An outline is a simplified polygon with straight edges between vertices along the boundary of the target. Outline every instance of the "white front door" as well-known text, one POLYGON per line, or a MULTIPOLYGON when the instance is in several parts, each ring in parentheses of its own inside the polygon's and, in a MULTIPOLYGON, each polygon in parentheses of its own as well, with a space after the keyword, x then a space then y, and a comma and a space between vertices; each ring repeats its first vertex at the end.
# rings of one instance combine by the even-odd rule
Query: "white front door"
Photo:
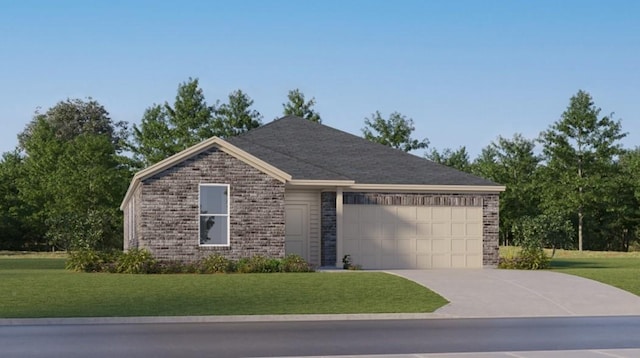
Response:
POLYGON ((308 235, 309 230, 308 223, 308 204, 287 204, 285 207, 285 252, 287 255, 292 254, 298 255, 308 261, 309 261, 307 244, 309 240, 308 235))

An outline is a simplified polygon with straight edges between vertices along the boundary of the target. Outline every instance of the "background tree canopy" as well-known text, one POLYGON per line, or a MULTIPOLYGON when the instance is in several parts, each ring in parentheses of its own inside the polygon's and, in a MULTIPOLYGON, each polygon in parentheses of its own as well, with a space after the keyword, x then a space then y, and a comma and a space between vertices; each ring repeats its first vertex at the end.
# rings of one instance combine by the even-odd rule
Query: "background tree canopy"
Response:
MULTIPOLYGON (((145 110, 139 125, 128 131, 126 123, 112 120, 104 107, 92 99, 68 99, 58 103, 43 113, 37 111, 24 131, 18 134, 19 147, 0 156, 0 249, 33 250, 122 247, 122 215, 118 208, 134 171, 158 162, 211 136, 226 138, 238 135, 261 125, 263 117, 253 106, 251 96, 239 89, 231 92, 224 103, 208 104, 196 78, 179 84, 173 103, 153 104, 145 110)), ((472 161, 464 145, 455 149, 431 150, 424 155, 430 160, 507 185, 500 201, 500 240, 502 244, 521 243, 523 228, 544 236, 543 244, 552 247, 606 250, 627 250, 640 244, 640 148, 624 149, 619 142, 625 135, 619 121, 612 119, 613 115, 603 116, 589 93, 578 90, 558 119, 536 138, 526 138, 519 134, 508 137, 498 136, 472 161)), ((378 110, 364 120, 363 135, 366 139, 405 151, 428 148, 428 139, 413 139, 414 121, 395 111, 386 119, 378 110)), ((321 122, 313 97, 307 101, 299 88, 288 92, 288 102, 283 104, 283 115, 295 115, 316 122, 321 122)))

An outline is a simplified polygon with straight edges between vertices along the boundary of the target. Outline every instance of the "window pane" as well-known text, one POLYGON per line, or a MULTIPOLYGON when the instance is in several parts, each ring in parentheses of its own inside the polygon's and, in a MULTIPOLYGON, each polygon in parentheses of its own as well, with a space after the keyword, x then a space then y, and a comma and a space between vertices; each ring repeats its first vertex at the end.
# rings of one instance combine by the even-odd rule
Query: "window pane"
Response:
POLYGON ((207 244, 211 245, 215 244, 224 245, 228 244, 227 229, 228 217, 224 216, 200 216, 200 244, 207 244))
POLYGON ((200 214, 227 214, 227 206, 228 194, 226 186, 200 186, 200 214))

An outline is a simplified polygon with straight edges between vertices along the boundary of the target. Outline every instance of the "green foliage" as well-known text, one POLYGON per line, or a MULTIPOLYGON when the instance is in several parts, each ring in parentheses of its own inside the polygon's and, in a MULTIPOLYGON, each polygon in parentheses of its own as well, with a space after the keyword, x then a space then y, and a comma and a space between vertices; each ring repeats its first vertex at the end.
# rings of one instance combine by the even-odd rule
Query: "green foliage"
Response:
POLYGON ((40 239, 46 238, 51 246, 63 249, 86 248, 102 249, 122 246, 121 215, 118 210, 118 205, 126 190, 131 175, 122 156, 118 154, 123 140, 118 133, 118 124, 113 124, 105 109, 94 101, 88 102, 69 101, 58 103, 44 114, 37 114, 20 136, 20 143, 25 154, 17 183, 19 207, 28 208, 24 212, 23 223, 33 231, 40 233, 40 239))
POLYGON ((551 217, 544 215, 534 217, 526 217, 522 218, 513 226, 515 243, 522 249, 513 257, 509 257, 501 259, 499 265, 500 268, 520 269, 531 269, 529 270, 543 269, 548 267, 550 259, 544 252, 544 245, 551 242, 555 244, 566 242, 568 237, 570 237, 571 229, 570 223, 561 221, 556 217, 551 217))
POLYGON ((532 249, 526 250, 522 249, 519 253, 512 257, 501 257, 499 263, 498 268, 505 269, 535 270, 541 269, 545 269, 549 267, 550 259, 544 252, 542 249, 532 249))
POLYGON ((283 104, 284 109, 283 114, 286 116, 291 115, 306 119, 314 122, 321 123, 321 118, 319 114, 312 108, 316 103, 315 98, 311 98, 308 102, 305 102, 305 97, 303 93, 298 89, 288 91, 288 102, 285 104, 283 104))
POLYGON ((216 110, 214 106, 207 105, 202 90, 199 86, 198 79, 189 78, 186 82, 179 84, 176 97, 173 106, 166 102, 162 105, 154 104, 144 112, 140 127, 133 125, 133 143, 130 143, 130 148, 136 159, 146 166, 156 163, 193 145, 216 134, 214 115, 216 110))
POLYGON ((35 250, 40 249, 39 245, 43 234, 39 227, 30 225, 28 219, 33 213, 35 209, 31 207, 21 199, 19 183, 25 174, 24 159, 17 151, 4 153, 0 159, 0 249, 9 250, 35 250))
POLYGON ((156 266, 157 262, 151 253, 145 249, 130 249, 121 255, 120 255, 116 261, 115 272, 129 274, 143 274, 154 273, 158 270, 156 266))
POLYGON ((189 147, 214 136, 225 138, 234 136, 260 126, 262 117, 258 111, 251 109, 253 101, 247 94, 240 90, 233 91, 228 97, 228 102, 220 105, 218 100, 214 106, 209 106, 199 85, 198 79, 189 78, 185 83, 180 83, 173 106, 166 102, 162 105, 154 104, 145 111, 140 126, 133 125, 133 140, 130 144, 130 149, 141 166, 148 166, 156 163, 189 147))
POLYGON ((500 243, 505 244, 513 243, 513 226, 522 218, 535 216, 539 214, 540 191, 538 173, 540 158, 534 154, 535 142, 531 140, 525 139, 521 134, 516 134, 510 139, 499 137, 488 146, 483 149, 481 154, 474 162, 472 166, 472 173, 506 186, 506 191, 500 194, 500 243))
POLYGON ((365 123, 366 127, 362 129, 365 139, 408 152, 414 150, 427 148, 429 143, 427 139, 418 140, 410 137, 415 129, 412 119, 408 119, 403 115, 394 111, 386 121, 378 110, 369 118, 365 118, 365 123))
POLYGON ((598 235, 597 226, 598 209, 606 205, 609 197, 617 194, 610 190, 615 171, 614 164, 616 157, 622 154, 620 140, 627 135, 622 132, 620 122, 612 120, 610 116, 600 117, 600 108, 595 106, 591 96, 582 90, 570 99, 570 104, 557 122, 553 123, 540 137, 546 164, 543 168, 543 174, 545 189, 542 193, 542 207, 544 211, 572 219, 577 223, 579 250, 583 249, 583 237, 588 239, 584 242, 586 249, 592 248, 599 242, 607 242, 607 236, 598 235))
POLYGON ((89 248, 81 248, 81 249, 70 251, 68 254, 68 258, 65 264, 65 268, 69 270, 81 272, 96 272, 111 271, 112 264, 117 261, 121 253, 117 251, 99 251, 89 248))
POLYGON ((230 273, 235 271, 235 263, 231 260, 219 254, 214 254, 203 259, 198 262, 198 272, 210 274, 215 273, 230 273))
POLYGON ((299 255, 290 254, 285 257, 280 264, 280 268, 282 272, 312 272, 313 268, 299 255))
POLYGON ((236 261, 227 258, 220 254, 214 254, 193 263, 185 263, 177 261, 157 261, 150 252, 145 249, 131 249, 124 253, 115 250, 100 251, 85 247, 71 251, 66 265, 67 269, 85 272, 104 272, 138 274, 161 273, 161 274, 192 273, 212 274, 217 273, 265 273, 288 272, 314 272, 313 267, 298 255, 289 255, 283 259, 268 258, 260 255, 256 255, 249 258, 242 258, 236 261))
POLYGON ((221 105, 216 112, 214 131, 210 134, 223 138, 232 137, 258 127, 261 125, 262 115, 257 111, 251 108, 254 102, 247 94, 240 90, 236 90, 228 95, 228 102, 221 105))
POLYGON ((466 172, 471 172, 471 165, 469 155, 466 150, 466 147, 463 146, 454 151, 449 148, 444 149, 442 152, 438 152, 435 148, 426 154, 425 157, 437 163, 441 164, 466 172))
POLYGON ((268 273, 281 272, 280 265, 281 267, 281 261, 277 259, 267 258, 260 255, 256 255, 249 258, 244 258, 239 260, 237 264, 237 271, 240 273, 268 273))

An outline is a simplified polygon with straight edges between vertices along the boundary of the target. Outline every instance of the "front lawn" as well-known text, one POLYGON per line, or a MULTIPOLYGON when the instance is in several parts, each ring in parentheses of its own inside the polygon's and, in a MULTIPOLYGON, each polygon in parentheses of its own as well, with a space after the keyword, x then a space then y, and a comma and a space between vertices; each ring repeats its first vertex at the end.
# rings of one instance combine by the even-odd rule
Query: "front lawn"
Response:
POLYGON ((374 272, 339 272, 264 274, 228 274, 206 275, 191 274, 137 275, 97 273, 80 273, 64 270, 64 258, 29 258, 4 256, 0 260, 0 318, 38 317, 84 317, 226 315, 362 313, 414 313, 431 312, 447 303, 445 299, 417 284, 397 276, 374 272))
POLYGON ((591 279, 620 288, 627 291, 640 296, 640 253, 635 252, 629 253, 593 252, 586 251, 581 253, 570 251, 568 252, 558 252, 551 262, 551 269, 560 272, 579 276, 591 279))

